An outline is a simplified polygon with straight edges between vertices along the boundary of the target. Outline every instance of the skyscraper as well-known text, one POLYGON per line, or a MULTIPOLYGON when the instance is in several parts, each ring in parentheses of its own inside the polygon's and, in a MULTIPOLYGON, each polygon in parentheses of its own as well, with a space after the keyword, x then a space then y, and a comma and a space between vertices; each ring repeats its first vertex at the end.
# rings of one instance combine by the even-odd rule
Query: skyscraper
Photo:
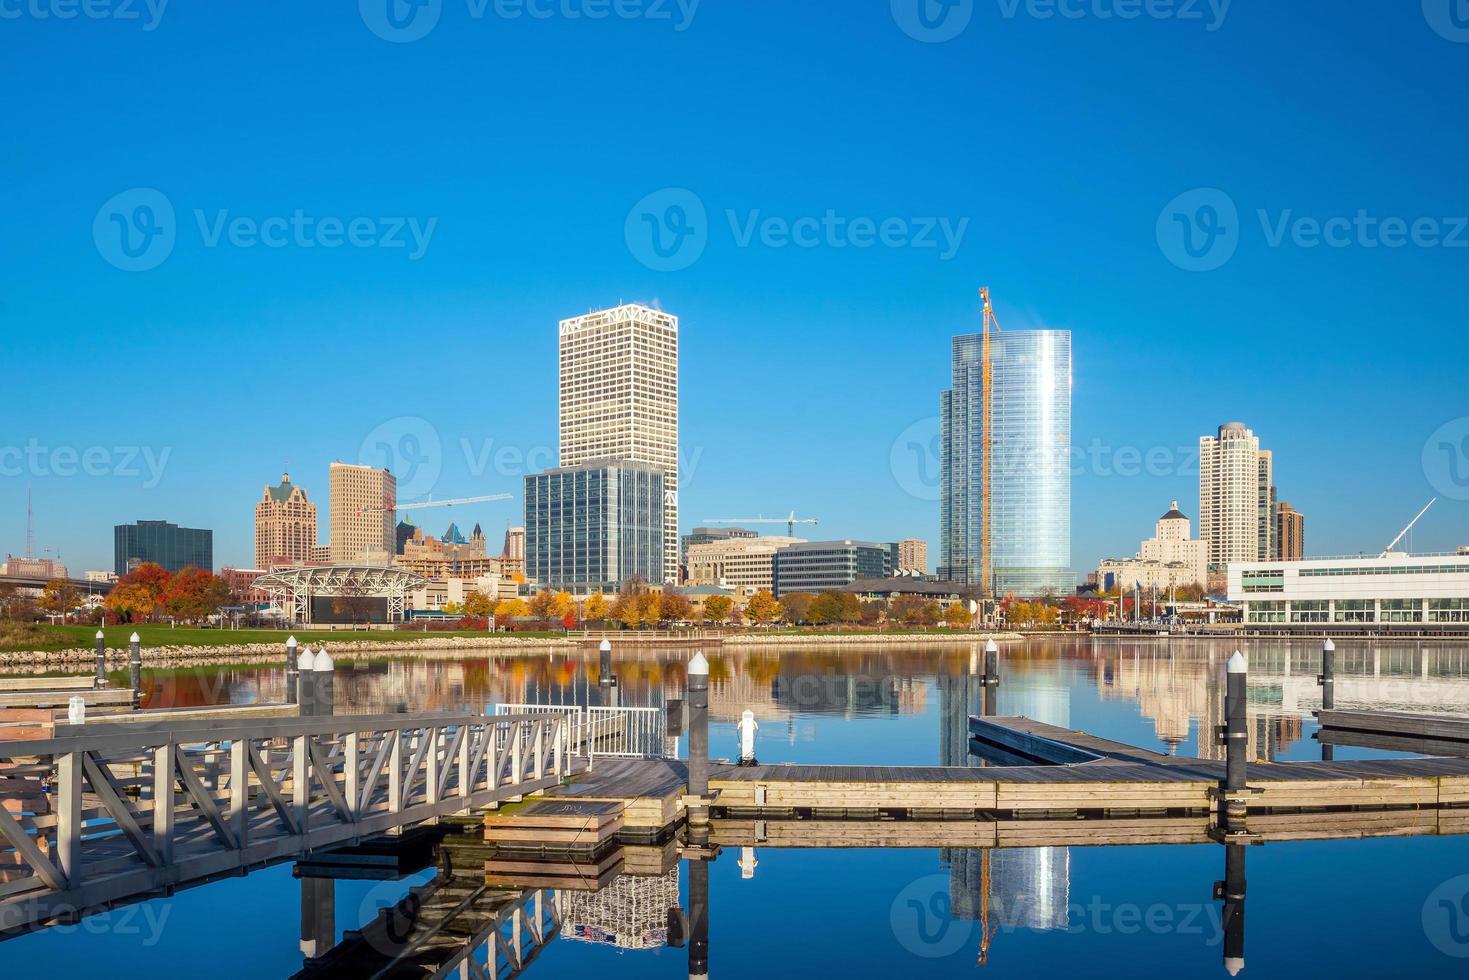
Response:
POLYGON ((1070 489, 1072 360, 1070 331, 1053 330, 997 332, 991 335, 993 375, 991 399, 991 542, 992 582, 980 583, 983 378, 982 335, 956 336, 952 343, 952 387, 941 395, 941 520, 940 577, 1006 594, 1032 596, 1051 591, 1070 594, 1075 584, 1070 567, 1070 489))
POLYGON ((1210 572, 1222 573, 1229 562, 1267 560, 1272 557, 1274 534, 1274 514, 1273 457, 1269 451, 1261 450, 1259 440, 1244 423, 1232 422, 1219 427, 1217 436, 1205 436, 1200 439, 1199 485, 1200 489, 1200 536, 1207 543, 1210 572))
POLYGON ((678 318, 640 305, 625 305, 561 321, 559 353, 560 466, 567 467, 608 460, 626 460, 651 464, 663 470, 663 557, 660 582, 675 584, 678 579, 678 318))
POLYGON ((287 473, 282 475, 280 485, 265 487, 255 509, 255 568, 264 570, 280 565, 304 564, 310 561, 312 548, 317 545, 318 527, 316 506, 308 500, 304 488, 292 484, 290 477, 287 473))
POLYGON ((398 548, 395 521, 396 479, 390 471, 367 466, 347 464, 337 461, 330 465, 330 556, 333 564, 356 564, 365 561, 390 563, 398 548))
POLYGON ((114 571, 120 578, 139 564, 154 563, 173 573, 190 566, 213 572, 212 530, 186 528, 163 521, 139 521, 134 524, 114 526, 114 571))
POLYGON ((1283 561, 1299 560, 1304 558, 1304 515, 1287 502, 1279 502, 1276 509, 1277 529, 1276 534, 1277 550, 1274 557, 1283 561))

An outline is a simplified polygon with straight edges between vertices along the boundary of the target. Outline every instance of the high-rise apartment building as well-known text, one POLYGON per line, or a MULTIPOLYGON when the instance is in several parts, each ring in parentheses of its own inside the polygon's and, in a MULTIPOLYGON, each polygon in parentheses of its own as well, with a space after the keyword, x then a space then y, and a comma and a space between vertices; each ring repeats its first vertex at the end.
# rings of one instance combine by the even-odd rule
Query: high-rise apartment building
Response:
POLYGON ((516 562, 523 562, 525 558, 525 546, 526 531, 524 527, 508 527, 505 533, 502 549, 501 558, 516 562))
POLYGON ((941 540, 939 576, 952 581, 1022 596, 1072 592, 1075 579, 1070 567, 1070 540, 1072 353, 1070 331, 1033 330, 992 333, 990 557, 992 582, 981 583, 982 511, 981 507, 983 380, 982 336, 977 334, 952 338, 952 387, 941 396, 941 540))
POLYGON ((634 578, 653 583, 664 569, 664 472, 662 467, 620 459, 562 468, 525 476, 525 568, 527 577, 538 585, 583 594, 596 591, 613 592, 634 578))
POLYGON ((1292 561, 1304 559, 1304 515, 1287 502, 1278 502, 1276 510, 1276 530, 1277 552, 1274 557, 1283 561, 1292 561))
POLYGON ((280 485, 266 486, 255 508, 255 569, 268 569, 282 565, 308 564, 318 536, 317 511, 315 504, 309 501, 304 488, 292 484, 290 477, 288 473, 282 475, 280 485))
POLYGON ((920 539, 904 539, 897 542, 897 560, 895 570, 901 573, 909 573, 926 574, 928 569, 927 542, 920 539))
POLYGON ((610 460, 626 460, 651 464, 663 470, 663 562, 657 581, 673 584, 678 580, 678 318, 640 305, 625 305, 561 321, 559 352, 560 463, 563 468, 610 460))
POLYGON ((121 577, 140 564, 154 563, 173 573, 190 566, 213 572, 212 530, 186 528, 163 521, 139 521, 134 524, 114 526, 114 572, 121 577))
POLYGON ((330 559, 335 564, 356 564, 366 562, 388 564, 397 550, 396 517, 396 479, 390 471, 369 466, 348 464, 337 461, 330 465, 330 559))
POLYGON ((1273 459, 1270 452, 1261 450, 1259 439, 1243 423, 1233 422, 1219 427, 1217 436, 1201 436, 1199 459, 1200 503, 1200 536, 1207 543, 1209 571, 1223 572, 1230 562, 1268 560, 1272 557, 1274 536, 1273 477, 1273 459))

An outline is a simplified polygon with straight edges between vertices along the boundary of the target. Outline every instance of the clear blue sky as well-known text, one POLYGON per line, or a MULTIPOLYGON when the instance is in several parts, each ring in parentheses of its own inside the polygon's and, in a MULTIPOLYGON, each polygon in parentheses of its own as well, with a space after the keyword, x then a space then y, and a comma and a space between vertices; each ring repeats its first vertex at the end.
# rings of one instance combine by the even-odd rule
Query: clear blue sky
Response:
MULTIPOLYGON (((1099 555, 1131 553, 1174 497, 1195 517, 1198 482, 1189 457, 1199 435, 1240 418, 1275 451, 1280 495, 1306 513, 1312 553, 1381 548, 1435 491, 1469 498, 1469 454, 1436 446, 1466 436, 1465 247, 1315 247, 1270 237, 1280 218, 1437 219, 1438 235, 1469 245, 1465 167, 1469 34, 1417 3, 1235 2, 1225 16, 1116 18, 1117 0, 1071 0, 1081 17, 1040 17, 1045 5, 976 0, 926 34, 908 0, 812 3, 704 0, 691 17, 673 2, 625 0, 637 18, 588 19, 597 0, 558 0, 549 18, 499 15, 476 0, 442 0, 434 28, 414 43, 390 43, 382 3, 169 3, 158 22, 138 0, 139 20, 47 17, 57 0, 6 0, 0 31, 6 89, 0 339, 7 379, 0 461, 0 550, 23 550, 26 482, 35 484, 37 541, 76 569, 111 566, 111 525, 143 518, 214 528, 217 564, 252 561, 252 503, 285 466, 325 509, 329 461, 356 459, 367 435, 385 422, 395 442, 425 419, 441 445, 436 497, 519 491, 524 466, 492 453, 555 448, 556 320, 623 300, 655 301, 682 318, 683 521, 795 509, 822 518, 822 536, 938 538, 938 506, 906 441, 932 433, 952 334, 978 329, 976 287, 991 285, 1004 328, 1047 325, 1075 331, 1074 441, 1088 454, 1074 483, 1073 563, 1083 573, 1099 555), (221 218, 291 219, 298 210, 313 220, 369 218, 364 240, 390 232, 395 217, 435 223, 421 257, 410 247, 266 247, 210 237, 221 218), (637 239, 638 201, 665 188, 688 189, 707 213, 693 264, 668 272, 637 239), (896 243, 936 219, 966 223, 959 247, 852 246, 844 230, 784 248, 768 224, 742 245, 749 221, 825 217, 889 222, 896 243), (173 250, 154 269, 128 272, 114 221, 139 218, 137 188, 157 189, 175 212, 173 250), (1226 231, 1199 270, 1170 234, 1177 213, 1226 231), (168 453, 160 481, 116 446, 168 453), (1170 450, 1141 476, 1119 447, 1170 450)), ((1414 534, 1417 551, 1469 544, 1469 502, 1446 498, 1414 534)), ((437 514, 426 524, 503 527, 519 503, 437 514)))

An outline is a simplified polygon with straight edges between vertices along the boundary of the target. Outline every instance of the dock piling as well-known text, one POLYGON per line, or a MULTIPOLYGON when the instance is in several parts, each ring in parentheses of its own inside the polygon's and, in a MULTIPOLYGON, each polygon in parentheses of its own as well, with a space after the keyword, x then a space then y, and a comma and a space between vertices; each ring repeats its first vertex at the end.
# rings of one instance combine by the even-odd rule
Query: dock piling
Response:
POLYGON ((314 716, 328 716, 334 714, 334 661, 324 648, 319 648, 315 655, 312 669, 313 675, 314 716))
POLYGON ((741 719, 737 726, 740 737, 740 750, 739 765, 747 767, 757 765, 756 754, 756 733, 759 727, 752 710, 747 709, 742 712, 741 719))
POLYGON ((1246 813, 1246 805, 1243 795, 1246 789, 1247 777, 1246 773, 1248 746, 1247 691, 1248 664, 1242 652, 1237 650, 1228 660, 1226 668, 1227 678, 1225 712, 1226 723, 1224 735, 1226 750, 1225 823, 1228 830, 1235 831, 1243 830, 1246 813))
POLYGON ((987 641, 984 652, 983 697, 982 713, 986 718, 997 714, 999 680, 999 647, 992 637, 987 641))
POLYGON ((599 686, 603 688, 610 688, 616 686, 616 680, 612 668, 612 646, 609 640, 603 639, 599 646, 600 659, 599 686))
POLYGON ((135 708, 140 703, 141 681, 141 639, 138 633, 134 632, 130 636, 129 657, 130 685, 134 695, 134 704, 135 708))
POLYGON ((1224 932, 1223 955, 1223 966, 1230 976, 1238 975, 1245 967, 1245 943, 1246 845, 1233 844, 1225 846, 1225 879, 1216 885, 1217 898, 1223 899, 1222 924, 1224 932))
POLYGON ((295 701, 298 705, 299 715, 305 718, 316 715, 314 656, 310 648, 306 647, 302 649, 297 662, 297 672, 298 692, 295 701))
POLYGON ((298 693, 298 656, 297 652, 298 642, 294 635, 290 635, 285 644, 286 668, 286 684, 285 701, 288 705, 297 703, 298 693))
POLYGON ((95 686, 99 688, 106 686, 106 645, 103 631, 99 629, 95 636, 95 686))
MULTIPOLYGON (((1318 679, 1322 692, 1322 702, 1323 710, 1334 710, 1335 658, 1335 645, 1331 639, 1327 638, 1324 643, 1322 653, 1322 672, 1318 679)), ((1321 755, 1323 761, 1334 761, 1334 746, 1322 744, 1321 755)))
MULTIPOLYGON (((688 665, 689 739, 688 790, 691 797, 707 798, 709 785, 708 718, 709 696, 709 665, 702 652, 697 652, 688 665)), ((691 806, 687 812, 690 825, 707 826, 709 821, 708 806, 691 806)))

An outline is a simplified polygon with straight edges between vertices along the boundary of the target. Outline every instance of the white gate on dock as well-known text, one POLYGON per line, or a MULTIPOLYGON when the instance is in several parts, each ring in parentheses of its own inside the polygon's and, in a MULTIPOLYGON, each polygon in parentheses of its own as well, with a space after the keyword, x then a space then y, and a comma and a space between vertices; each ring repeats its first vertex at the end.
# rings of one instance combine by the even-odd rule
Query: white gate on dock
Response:
POLYGON ((598 756, 626 758, 670 758, 676 755, 675 741, 667 737, 666 712, 660 707, 585 707, 569 705, 539 705, 523 704, 496 704, 495 715, 554 715, 562 719, 568 752, 591 759, 598 756))

